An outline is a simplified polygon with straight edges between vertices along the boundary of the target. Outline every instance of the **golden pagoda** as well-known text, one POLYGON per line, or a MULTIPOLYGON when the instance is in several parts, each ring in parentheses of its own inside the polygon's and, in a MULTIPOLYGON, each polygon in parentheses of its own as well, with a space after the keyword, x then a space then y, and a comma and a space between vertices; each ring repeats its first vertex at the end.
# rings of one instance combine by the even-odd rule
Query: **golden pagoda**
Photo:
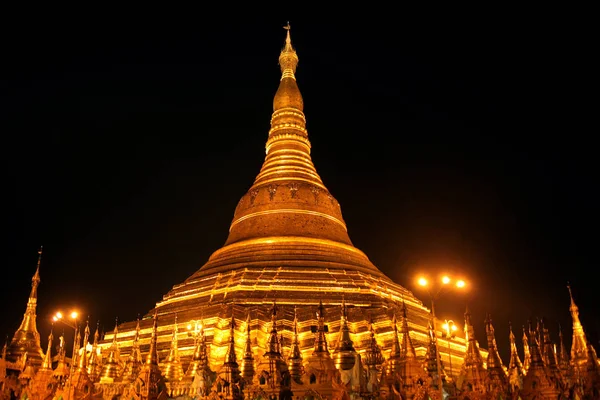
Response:
POLYGON ((528 400, 544 398, 600 398, 600 365, 596 351, 587 339, 569 286, 570 308, 573 324, 573 342, 570 358, 559 331, 559 353, 547 327, 539 321, 536 329, 523 329, 524 363, 520 361, 512 326, 507 333, 511 346, 510 364, 505 367, 498 353, 495 330, 489 314, 485 322, 488 351, 480 349, 468 307, 465 316, 465 337, 447 338, 434 330, 434 315, 413 294, 387 277, 350 241, 339 204, 328 191, 312 163, 302 97, 295 78, 298 57, 292 45, 288 23, 285 44, 279 58, 282 76, 274 100, 265 160, 256 180, 237 205, 225 245, 213 253, 202 267, 182 283, 173 287, 142 319, 119 324, 101 340, 97 327, 88 357, 89 323, 85 327, 83 341, 77 333, 73 345, 77 358, 66 364, 64 336, 60 336, 57 357, 51 355, 53 336, 51 332, 45 357, 41 350, 35 322, 41 248, 24 319, 10 344, 4 346, 0 359, 0 398, 93 400, 194 398, 200 400, 229 399, 354 399, 417 400, 517 398, 528 400), (453 378, 456 369, 461 370, 456 383, 453 378), (448 357, 450 369, 442 362, 448 357))
MULTIPOLYGON (((267 136, 265 160, 254 182, 237 204, 224 246, 214 252, 203 266, 183 282, 174 286, 141 321, 140 338, 150 337, 151 317, 156 311, 161 321, 158 340, 159 359, 165 360, 170 352, 177 317, 182 327, 202 318, 205 337, 210 346, 208 361, 212 370, 218 371, 227 353, 231 318, 255 333, 259 354, 254 355, 259 359, 268 347, 271 305, 276 301, 278 308, 278 331, 287 347, 294 343, 296 328, 301 356, 306 360, 312 352, 314 335, 310 328, 318 325, 316 313, 321 302, 325 311, 326 339, 333 349, 343 321, 353 328, 348 332, 358 354, 369 351, 371 334, 369 319, 385 356, 389 356, 395 332, 392 316, 401 312, 404 303, 410 317, 411 332, 418 357, 425 355, 428 339, 429 310, 408 290, 394 282, 377 268, 364 253, 352 244, 338 202, 326 187, 313 164, 302 95, 296 79, 299 58, 293 46, 288 25, 284 46, 279 55, 281 78, 274 98, 270 129, 267 136), (250 327, 243 323, 249 314, 253 315, 250 327)), ((136 332, 136 320, 119 325, 119 342, 124 355, 129 354, 136 332)), ((192 359, 195 346, 194 341, 183 329, 179 329, 179 353, 184 366, 192 359)), ((246 331, 236 334, 236 350, 242 359, 246 346, 246 331)), ((455 338, 453 348, 465 348, 465 339, 455 338)), ((109 332, 103 340, 107 347, 114 338, 109 332)))
POLYGON ((18 363, 22 362, 26 359, 29 364, 35 367, 41 366, 44 359, 44 355, 40 341, 40 336, 37 330, 37 326, 36 321, 37 317, 36 313, 37 305, 37 291, 40 281, 40 267, 43 247, 38 250, 38 257, 36 270, 32 278, 32 282, 31 289, 23 319, 11 342, 7 348, 6 355, 6 360, 18 363))

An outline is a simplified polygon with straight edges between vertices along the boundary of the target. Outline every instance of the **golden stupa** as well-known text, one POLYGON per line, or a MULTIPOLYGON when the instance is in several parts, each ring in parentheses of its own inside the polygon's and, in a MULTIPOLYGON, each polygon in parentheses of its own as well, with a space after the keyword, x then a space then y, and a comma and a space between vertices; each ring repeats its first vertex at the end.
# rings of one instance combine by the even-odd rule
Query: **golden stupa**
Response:
MULTIPOLYGON (((394 338, 394 316, 400 315, 402 307, 406 305, 410 328, 418 357, 424 357, 429 341, 430 311, 408 290, 393 281, 379 270, 362 251, 355 247, 349 237, 339 204, 325 186, 312 161, 303 101, 295 75, 299 59, 291 41, 289 27, 279 59, 281 79, 273 101, 273 112, 267 140, 265 161, 253 184, 237 205, 225 245, 214 252, 202 267, 182 283, 175 285, 141 321, 140 340, 145 347, 149 343, 152 324, 151 317, 157 312, 159 322, 158 353, 161 360, 167 359, 171 353, 176 320, 179 327, 178 353, 184 365, 191 359, 194 351, 194 338, 184 329, 187 325, 200 323, 210 347, 209 361, 214 370, 222 364, 228 350, 232 316, 237 321, 236 354, 244 354, 246 331, 252 331, 253 352, 260 354, 266 350, 271 320, 270 310, 276 301, 278 311, 278 332, 283 335, 283 347, 289 347, 293 340, 295 315, 298 322, 298 337, 303 357, 312 352, 319 304, 323 304, 327 342, 334 344, 341 326, 342 302, 346 305, 346 318, 356 350, 360 353, 367 350, 372 327, 376 332, 384 354, 389 356, 394 338)), ((122 323, 113 334, 107 333, 102 344, 110 347, 115 334, 123 355, 129 354, 136 331, 136 321, 122 323)), ((452 353, 463 354, 466 348, 464 338, 455 338, 452 343, 452 353)), ((461 364, 457 362, 453 366, 457 372, 461 364)))

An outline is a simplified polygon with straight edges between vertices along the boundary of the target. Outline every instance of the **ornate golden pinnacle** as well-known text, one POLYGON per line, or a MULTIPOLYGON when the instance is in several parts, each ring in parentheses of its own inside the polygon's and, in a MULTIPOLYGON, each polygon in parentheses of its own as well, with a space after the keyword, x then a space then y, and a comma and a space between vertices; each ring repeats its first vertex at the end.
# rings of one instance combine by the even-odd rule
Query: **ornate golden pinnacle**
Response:
POLYGON ((279 58, 279 62, 282 73, 282 79, 286 77, 296 78, 294 76, 299 59, 291 43, 290 29, 291 29, 289 22, 284 28, 287 31, 285 45, 280 54, 279 58))

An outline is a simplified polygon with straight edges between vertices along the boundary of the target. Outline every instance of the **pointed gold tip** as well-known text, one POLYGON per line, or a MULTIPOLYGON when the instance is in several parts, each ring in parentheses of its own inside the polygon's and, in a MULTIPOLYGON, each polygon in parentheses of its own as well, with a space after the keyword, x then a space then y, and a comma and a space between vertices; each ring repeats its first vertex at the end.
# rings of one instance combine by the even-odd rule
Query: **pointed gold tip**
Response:
POLYGON ((289 22, 284 28, 286 30, 286 34, 285 45, 281 52, 279 59, 279 63, 281 68, 282 74, 282 79, 286 77, 295 78, 294 76, 298 62, 298 57, 293 47, 292 47, 290 31, 291 29, 289 22))

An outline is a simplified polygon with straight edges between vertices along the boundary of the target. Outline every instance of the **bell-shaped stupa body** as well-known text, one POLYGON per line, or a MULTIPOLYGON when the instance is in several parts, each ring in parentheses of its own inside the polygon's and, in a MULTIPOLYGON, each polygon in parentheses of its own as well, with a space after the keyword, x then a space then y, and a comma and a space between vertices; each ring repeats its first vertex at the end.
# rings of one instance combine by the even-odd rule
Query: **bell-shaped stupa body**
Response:
MULTIPOLYGON (((294 316, 298 322, 298 338, 301 355, 305 361, 312 353, 313 337, 311 327, 318 326, 315 311, 321 302, 327 310, 327 336, 340 330, 340 307, 344 300, 348 309, 347 323, 352 323, 354 333, 350 334, 358 353, 366 349, 370 333, 368 314, 379 321, 378 326, 384 350, 391 348, 393 331, 391 314, 400 312, 403 300, 409 309, 415 336, 415 345, 420 355, 425 353, 429 312, 414 295, 381 272, 364 253, 351 243, 339 204, 326 187, 313 164, 304 111, 304 101, 296 80, 297 54, 293 47, 288 29, 286 40, 279 57, 281 77, 274 99, 270 130, 267 138, 265 160, 254 182, 236 206, 225 245, 214 252, 203 266, 182 283, 174 286, 148 315, 156 311, 163 321, 173 321, 176 314, 184 322, 202 319, 207 333, 206 339, 210 346, 209 363, 212 370, 218 370, 228 349, 228 322, 233 314, 239 320, 244 320, 250 311, 254 317, 258 349, 266 348, 271 306, 275 300, 279 308, 280 325, 278 329, 287 344, 294 341, 294 316)), ((182 363, 193 358, 193 338, 180 341, 182 363)), ((162 360, 169 354, 169 339, 161 337, 158 351, 162 360)), ((119 327, 124 337, 132 336, 136 325, 134 320, 119 327)), ((244 353, 245 341, 241 339, 235 344, 240 358, 244 353)), ((149 330, 149 319, 143 319, 142 331, 149 330)), ((105 340, 108 345, 112 335, 107 334, 105 340)), ((258 360, 262 355, 260 350, 254 357, 258 360)), ((161 325, 161 333, 170 328, 161 325)))

